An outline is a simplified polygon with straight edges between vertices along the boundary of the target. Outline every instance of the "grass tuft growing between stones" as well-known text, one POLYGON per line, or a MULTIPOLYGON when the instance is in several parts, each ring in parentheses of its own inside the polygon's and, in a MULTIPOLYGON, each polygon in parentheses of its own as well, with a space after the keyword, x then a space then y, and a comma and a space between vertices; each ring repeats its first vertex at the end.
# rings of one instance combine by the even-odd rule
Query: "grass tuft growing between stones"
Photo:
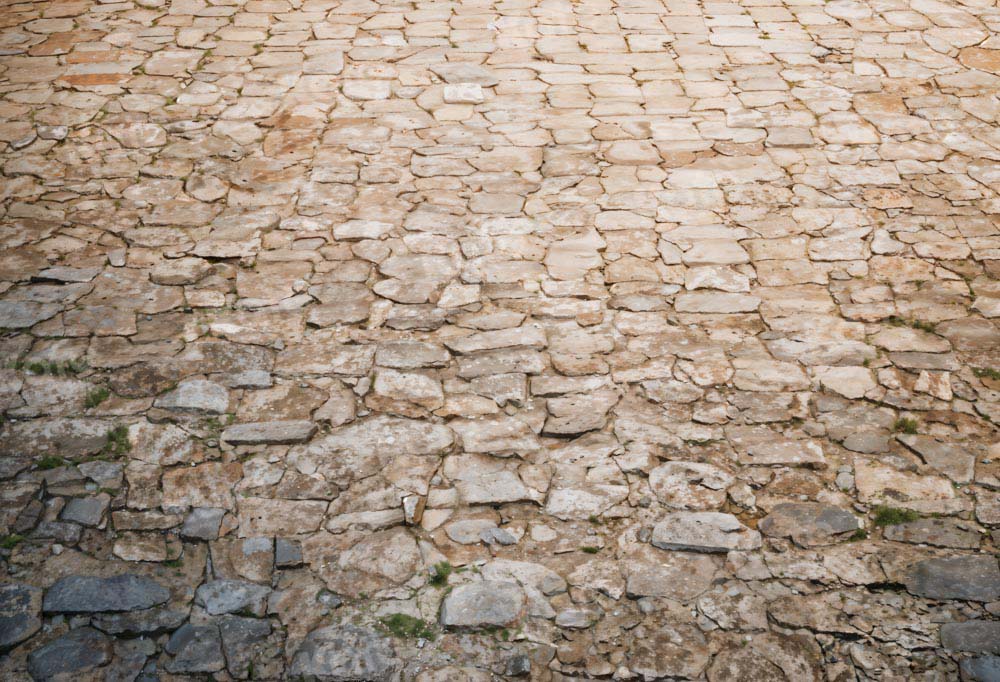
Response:
POLYGON ((119 456, 128 453, 131 449, 131 444, 128 438, 128 427, 122 425, 118 425, 106 433, 107 441, 101 453, 106 456, 119 456))
POLYGON ((898 418, 893 426, 893 432, 902 433, 912 435, 917 433, 919 423, 916 419, 906 418, 898 418))
POLYGON ((86 397, 85 402, 85 408, 90 409, 96 407, 105 401, 110 396, 110 392, 107 388, 99 387, 89 392, 86 397))
POLYGON ((0 541, 0 549, 9 550, 14 548, 24 540, 24 537, 18 534, 10 534, 3 537, 0 541))
POLYGON ((40 470, 50 470, 64 466, 66 462, 62 457, 51 455, 47 455, 38 460, 36 467, 40 470))
POLYGON ((437 637, 432 627, 422 619, 401 613, 394 613, 378 619, 386 630, 395 637, 403 639, 420 639, 433 640, 437 637))
POLYGON ((453 568, 448 561, 442 561, 433 565, 430 570, 430 577, 429 581, 432 586, 441 587, 447 585, 449 576, 453 572, 453 568))
POLYGON ((987 378, 993 380, 1000 381, 1000 370, 992 368, 973 367, 972 370, 974 375, 978 378, 987 378))
POLYGON ((918 520, 920 516, 916 511, 885 506, 879 506, 875 508, 874 517, 874 522, 876 526, 883 527, 902 524, 918 520))

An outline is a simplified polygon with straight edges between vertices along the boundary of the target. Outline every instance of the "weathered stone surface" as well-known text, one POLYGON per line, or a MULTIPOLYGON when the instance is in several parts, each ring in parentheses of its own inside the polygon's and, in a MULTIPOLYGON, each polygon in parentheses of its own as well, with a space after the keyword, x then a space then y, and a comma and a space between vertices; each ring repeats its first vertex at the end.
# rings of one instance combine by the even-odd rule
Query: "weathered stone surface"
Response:
POLYGON ((401 662, 396 656, 391 639, 375 631, 348 624, 323 627, 311 632, 293 656, 289 671, 291 675, 308 676, 324 682, 345 682, 349 680, 364 679, 374 682, 389 682, 401 666, 401 662))
POLYGON ((995 557, 987 555, 979 556, 969 555, 919 561, 910 568, 905 583, 908 591, 916 595, 933 599, 959 599, 984 602, 993 601, 1000 595, 1000 568, 995 557))
POLYGON ((445 627, 466 628, 501 627, 513 625, 522 615, 525 605, 525 597, 521 588, 515 583, 485 580, 481 582, 460 585, 447 595, 441 605, 440 621, 445 627))
POLYGON ((725 552, 735 550, 751 550, 759 548, 761 544, 760 534, 746 527, 734 515, 716 512, 675 512, 662 517, 653 528, 652 545, 667 550, 684 550, 706 552, 725 552))
POLYGON ((668 462, 652 470, 649 475, 649 485, 660 501, 666 506, 677 509, 702 510, 710 510, 718 508, 725 501, 727 488, 736 481, 728 472, 712 465, 694 462, 668 462))
POLYGON ((214 624, 197 626, 188 623, 174 632, 164 648, 172 657, 165 666, 168 672, 182 674, 207 673, 219 671, 225 667, 225 663, 218 626, 214 624))
POLYGON ((42 593, 40 589, 21 584, 8 584, 0 587, 0 651, 6 651, 35 634, 41 627, 42 623, 41 619, 42 593))
POLYGON ((87 576, 68 576, 57 581, 44 593, 43 610, 47 613, 88 613, 126 611, 148 608, 166 602, 170 595, 168 590, 159 583, 149 578, 127 573, 106 578, 87 576))
POLYGON ((932 546, 962 549, 977 549, 980 545, 980 535, 977 531, 964 529, 960 523, 950 519, 927 518, 886 527, 884 531, 884 537, 889 540, 918 544, 927 544, 932 546))
POLYGON ((112 641, 100 632, 89 627, 83 627, 71 631, 35 650, 28 656, 28 671, 34 680, 68 679, 73 676, 88 673, 110 661, 112 657, 112 641))
POLYGON ((784 503, 776 506, 758 525, 759 530, 766 536, 777 537, 789 537, 797 544, 803 547, 810 547, 832 544, 845 539, 859 529, 860 524, 857 518, 849 511, 828 505, 812 503, 784 503))
POLYGON ((1000 654, 1000 622, 992 621, 972 620, 960 623, 944 623, 941 628, 941 643, 945 648, 957 651, 962 651, 980 654, 1000 654))
POLYGON ((234 445, 249 444, 287 444, 305 442, 316 432, 316 425, 310 421, 300 420, 285 420, 283 421, 247 423, 234 425, 225 429, 222 434, 222 440, 234 445))
POLYGON ((989 676, 992 655, 942 647, 940 625, 997 616, 993 568, 932 563, 990 559, 1000 537, 1000 197, 998 15, 989 0, 690 2, 403 3, 164 0, 68 2, 5 5, 0 30, 0 559, 12 584, 42 588, 15 598, 0 679, 26 677, 31 653, 81 627, 97 628, 107 660, 56 678, 367 679, 486 682, 487 678, 863 680, 989 676), (37 626, 44 587, 75 576, 112 576, 129 570, 160 583, 170 598, 104 612, 78 592, 79 611, 53 611, 37 626), (525 602, 515 625, 443 627, 434 614, 449 593, 480 580, 517 585, 525 602))
POLYGON ((155 404, 159 407, 181 411, 217 414, 225 413, 229 406, 229 398, 228 391, 222 386, 214 382, 202 380, 189 380, 182 383, 174 390, 157 399, 155 404))
POLYGON ((258 616, 263 616, 265 611, 267 598, 270 593, 270 589, 264 586, 244 581, 222 579, 204 583, 198 588, 195 595, 195 603, 204 608, 210 615, 217 615, 247 611, 258 616))

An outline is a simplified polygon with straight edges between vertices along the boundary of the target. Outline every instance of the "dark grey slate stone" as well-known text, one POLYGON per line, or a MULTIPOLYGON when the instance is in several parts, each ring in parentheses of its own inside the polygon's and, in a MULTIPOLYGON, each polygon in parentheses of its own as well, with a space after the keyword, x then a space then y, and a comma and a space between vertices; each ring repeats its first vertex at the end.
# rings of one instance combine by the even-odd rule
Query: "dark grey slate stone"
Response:
POLYGON ((303 563, 303 558, 301 545, 299 542, 283 538, 277 538, 275 544, 275 565, 280 568, 284 568, 298 566, 303 563))
POLYGON ((93 497, 69 499, 60 516, 64 521, 68 521, 86 526, 95 527, 99 525, 109 505, 110 496, 103 493, 93 497))
POLYGON ((960 623, 948 623, 941 626, 941 636, 942 646, 950 650, 984 654, 1000 654, 1000 621, 972 620, 960 623))
POLYGON ((969 555, 925 560, 914 565, 905 581, 906 589, 914 595, 937 599, 957 599, 984 602, 992 601, 1000 597, 1000 571, 996 557, 969 555))
POLYGON ((112 656, 112 640, 91 627, 84 627, 72 631, 61 637, 48 643, 32 652, 28 658, 28 672, 34 680, 50 680, 59 675, 66 676, 83 673, 92 670, 109 662, 112 656))
POLYGON ((264 615, 268 596, 272 590, 268 587, 245 581, 224 579, 209 582, 202 585, 196 590, 195 603, 203 607, 210 615, 217 615, 247 611, 259 616, 264 615))
POLYGON ((267 620, 234 616, 224 616, 217 619, 221 635, 223 648, 229 672, 237 678, 247 678, 252 661, 259 660, 264 644, 271 633, 271 626, 267 620))
POLYGON ((124 611, 130 611, 149 608, 168 601, 170 595, 167 589, 152 579, 133 574, 123 574, 107 578, 88 576, 70 576, 60 579, 46 592, 43 602, 43 610, 47 613, 90 613, 124 611))
POLYGON ((961 663, 960 668, 963 675, 963 679, 968 679, 974 682, 1000 682, 1000 656, 983 656, 979 657, 964 659, 961 663))
POLYGON ((292 677, 299 676, 311 677, 321 682, 346 682, 356 680, 366 680, 370 682, 387 682, 392 679, 402 663, 397 659, 390 639, 377 631, 348 624, 320 628, 310 633, 294 655, 289 673, 292 677))
POLYGON ((42 590, 23 584, 0 585, 0 652, 6 651, 32 636, 41 626, 41 618, 42 590))
POLYGON ((173 631, 182 625, 188 617, 188 613, 160 607, 139 611, 98 614, 92 618, 91 624, 104 632, 113 635, 131 635, 150 634, 173 631))
POLYGON ((507 659, 505 666, 505 675, 511 677, 518 677, 528 675, 531 670, 531 660, 529 656, 523 653, 517 653, 507 659))
POLYGON ((214 624, 199 626, 187 624, 178 629, 170 638, 165 648, 166 652, 173 657, 165 666, 169 673, 193 673, 216 672, 224 669, 225 665, 218 626, 214 624))

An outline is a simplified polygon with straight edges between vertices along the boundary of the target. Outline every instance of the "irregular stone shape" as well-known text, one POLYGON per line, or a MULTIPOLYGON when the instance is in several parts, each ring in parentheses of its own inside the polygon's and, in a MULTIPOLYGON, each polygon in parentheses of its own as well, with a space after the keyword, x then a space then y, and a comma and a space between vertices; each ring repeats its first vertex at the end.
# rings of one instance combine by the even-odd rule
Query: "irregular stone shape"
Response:
POLYGON ((188 619, 189 613, 185 611, 172 610, 164 607, 155 607, 151 609, 139 611, 98 614, 91 619, 91 624, 106 633, 113 635, 135 635, 156 634, 174 631, 188 619))
POLYGON ((207 582, 199 586, 195 595, 195 603, 202 607, 211 615, 218 615, 238 612, 246 610, 258 616, 264 616, 267 598, 271 591, 268 587, 249 582, 237 580, 222 579, 207 582))
POLYGON ((375 357, 375 365, 382 367, 388 367, 396 369, 415 369, 427 367, 444 367, 451 361, 451 354, 442 346, 436 344, 410 340, 399 340, 379 344, 375 357))
POLYGON ((877 385, 870 370, 863 367, 833 367, 829 368, 817 369, 817 376, 824 388, 831 390, 849 399, 860 399, 877 385))
POLYGON ((797 544, 803 547, 809 547, 833 544, 844 539, 859 529, 860 525, 859 520, 851 512, 833 506, 815 503, 784 503, 776 506, 757 526, 764 535, 772 537, 789 537, 797 544))
POLYGON ((31 586, 20 584, 9 584, 0 586, 0 652, 5 652, 35 634, 41 627, 42 590, 31 586))
POLYGON ((939 476, 918 475, 910 472, 902 471, 867 460, 856 458, 854 463, 855 479, 860 501, 869 504, 886 504, 930 513, 961 510, 965 507, 964 501, 956 499, 955 489, 947 478, 939 476))
POLYGON ((567 583, 559 574, 542 564, 502 559, 496 559, 484 565, 481 570, 483 578, 488 581, 503 582, 516 582, 524 586, 533 588, 548 596, 565 592, 567 588, 567 583))
POLYGON ((664 505, 676 509, 699 510, 710 510, 718 508, 726 499, 726 489, 734 483, 735 479, 726 471, 707 463, 671 461, 661 465, 652 470, 649 475, 650 488, 664 505))
POLYGON ((100 523, 110 503, 110 495, 102 493, 96 496, 84 498, 71 498, 59 516, 64 520, 96 528, 100 523))
POLYGON ((642 545, 629 551, 623 559, 622 568, 626 578, 626 593, 633 597, 661 597, 685 602, 695 599, 710 588, 718 570, 714 559, 704 554, 684 552, 664 552, 647 545, 642 545))
POLYGON ((454 437, 450 429, 442 425, 426 421, 380 415, 352 423, 334 430, 328 435, 315 440, 307 446, 298 446, 292 449, 291 454, 326 457, 338 452, 347 451, 364 457, 376 455, 388 449, 395 455, 429 455, 442 453, 452 445, 454 437))
POLYGON ((1000 682, 1000 656, 980 656, 982 657, 967 658, 961 661, 960 669, 963 676, 974 682, 1000 682))
POLYGON ((445 627, 464 628, 501 627, 512 625, 520 619, 523 614, 526 599, 523 591, 516 583, 495 581, 482 581, 458 586, 447 595, 441 606, 440 621, 445 627))
POLYGON ((249 678, 254 660, 264 642, 271 633, 271 624, 266 620, 235 616, 225 616, 218 620, 219 629, 222 641, 222 646, 227 666, 230 673, 239 678, 249 678))
POLYGON ((220 671, 225 667, 225 663, 218 626, 213 623, 209 625, 195 626, 188 623, 173 633, 164 648, 173 658, 164 666, 169 673, 208 673, 220 671))
POLYGON ((975 473, 975 455, 970 452, 957 443, 945 443, 928 436, 905 434, 899 434, 897 439, 919 455, 929 465, 947 476, 956 483, 964 484, 971 482, 975 473))
POLYGON ((341 553, 336 565, 342 575, 333 578, 341 583, 334 587, 340 592, 346 594, 384 589, 405 583, 417 572, 422 560, 418 545, 409 531, 400 527, 368 534, 341 553))
POLYGON ((983 602, 993 601, 1000 597, 1000 571, 996 557, 988 556, 967 555, 953 557, 930 559, 919 562, 910 568, 905 583, 907 590, 914 595, 943 600, 956 599, 983 602))
POLYGON ((227 411, 229 404, 229 394, 224 386, 210 381, 202 380, 187 380, 180 383, 176 389, 158 398, 154 404, 158 407, 175 410, 202 413, 221 414, 227 411))
POLYGON ((617 391, 607 390, 605 391, 594 391, 589 393, 548 399, 546 405, 549 415, 543 428, 544 434, 559 435, 573 435, 592 430, 603 428, 607 421, 606 415, 618 401, 619 395, 617 391))
POLYGON ((707 552, 726 552, 734 550, 750 550, 759 548, 761 544, 760 534, 746 527, 734 516, 730 514, 714 512, 675 512, 665 516, 654 526, 651 540, 653 545, 662 549, 707 552))
POLYGON ((220 462, 207 462, 199 465, 179 467, 164 471, 162 478, 163 497, 162 502, 164 507, 212 507, 230 509, 234 506, 233 489, 242 477, 243 468, 241 463, 233 462, 224 464, 220 462))
POLYGON ((403 664, 396 656, 391 640, 377 631, 349 624, 342 624, 321 628, 310 632, 294 655, 288 673, 292 677, 301 676, 310 677, 321 682, 346 682, 356 680, 367 680, 373 682, 391 682, 403 664))
POLYGON ((646 631, 642 637, 633 636, 629 645, 628 662, 631 670, 649 680, 671 678, 698 679, 710 660, 710 649, 704 635, 695 625, 686 623, 660 623, 646 631))
POLYGON ((324 501, 257 498, 243 498, 238 501, 239 513, 239 537, 247 537, 289 535, 312 532, 319 528, 326 513, 328 503, 324 501))
POLYGON ((615 485, 581 482, 577 485, 558 482, 549 492, 545 505, 545 513, 563 520, 576 519, 582 520, 601 515, 615 505, 624 501, 628 496, 628 485, 615 485))
POLYGON ((927 518, 909 522, 885 527, 883 534, 886 539, 898 542, 904 542, 914 544, 925 544, 933 546, 962 549, 978 549, 980 545, 980 534, 973 530, 966 530, 953 519, 933 518, 927 518))
POLYGON ((181 529, 181 536, 191 538, 205 540, 214 540, 218 538, 222 520, 225 513, 225 509, 213 508, 194 508, 187 517, 181 529))
POLYGON ((316 431, 317 427, 313 422, 302 420, 275 421, 235 424, 225 429, 222 434, 222 440, 233 445, 278 444, 290 444, 308 441, 316 431))
POLYGON ((35 650, 28 656, 28 671, 34 680, 71 679, 73 676, 89 672, 109 662, 112 657, 112 640, 100 632, 90 627, 83 627, 71 631, 35 650))
POLYGON ((741 455, 740 460, 742 464, 761 466, 796 466, 821 469, 826 467, 826 461, 821 446, 814 441, 802 440, 785 440, 778 438, 766 442, 754 444, 748 447, 746 455, 741 455))
POLYGON ((506 460, 486 455, 467 454, 469 455, 453 455, 446 458, 444 465, 444 475, 453 482, 463 500, 468 504, 488 504, 521 501, 540 501, 545 498, 543 493, 528 487, 518 474, 516 460, 506 460))
POLYGON ((129 611, 148 608, 166 602, 170 596, 169 591, 157 582, 143 576, 128 573, 106 578, 87 576, 69 576, 60 579, 45 592, 42 609, 47 613, 87 613, 129 611))
POLYGON ((746 645, 742 645, 736 650, 729 648, 719 652, 707 672, 709 682, 728 682, 732 680, 745 680, 749 682, 770 682, 774 680, 785 680, 792 682, 823 679, 824 663, 822 653, 812 634, 787 635, 771 632, 754 634, 746 645))
POLYGON ((485 87, 490 87, 499 83, 499 79, 488 69, 482 66, 466 62, 436 63, 429 67, 432 72, 439 76, 447 83, 473 83, 485 87))
POLYGON ((524 421, 512 417, 500 416, 482 419, 459 419, 449 422, 449 426, 460 436, 463 450, 470 453, 486 453, 496 456, 504 457, 516 454, 525 454, 537 450, 540 446, 536 435, 524 421))
POLYGON ((147 123, 132 123, 127 125, 117 126, 109 126, 106 131, 126 148, 138 148, 159 147, 165 145, 167 141, 166 131, 158 125, 147 123))
POLYGON ((941 643, 946 649, 981 654, 1000 654, 1000 621, 971 620, 960 623, 947 623, 941 626, 941 643))
POLYGON ((49 304, 15 301, 0 301, 0 319, 4 328, 11 329, 26 329, 44 320, 51 318, 61 311, 61 306, 56 304, 49 304))
POLYGON ((444 405, 444 394, 440 381, 431 375, 419 372, 402 372, 391 369, 378 369, 376 373, 373 389, 375 395, 392 400, 411 402, 428 409, 436 409, 444 405))

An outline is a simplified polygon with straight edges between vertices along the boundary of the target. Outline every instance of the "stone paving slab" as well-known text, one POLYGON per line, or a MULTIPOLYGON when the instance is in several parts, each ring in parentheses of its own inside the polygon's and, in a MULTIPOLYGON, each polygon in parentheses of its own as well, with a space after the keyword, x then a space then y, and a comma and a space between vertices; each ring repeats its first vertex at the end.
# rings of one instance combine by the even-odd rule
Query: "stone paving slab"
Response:
POLYGON ((992 0, 742 0, 589 0, 382 2, 367 0, 47 0, 5 3, 0 18, 0 678, 7 680, 358 680, 436 682, 506 680, 997 680, 1000 598, 1000 10, 992 0))

